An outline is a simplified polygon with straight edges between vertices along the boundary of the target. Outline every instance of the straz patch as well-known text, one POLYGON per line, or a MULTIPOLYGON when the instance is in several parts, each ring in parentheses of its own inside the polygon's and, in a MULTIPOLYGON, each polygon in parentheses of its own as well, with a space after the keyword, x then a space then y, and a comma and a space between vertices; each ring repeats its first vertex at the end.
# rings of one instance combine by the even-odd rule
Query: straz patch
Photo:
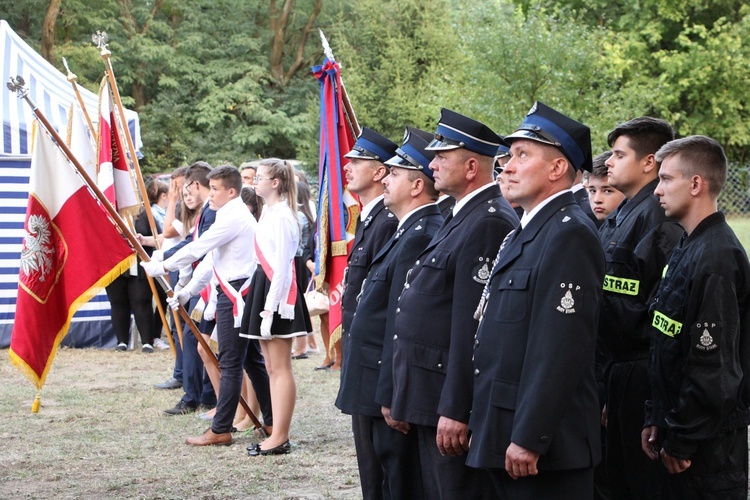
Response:
POLYGON ((699 323, 696 325, 698 329, 703 328, 703 332, 699 338, 699 342, 695 346, 696 349, 706 352, 712 351, 718 348, 718 346, 715 342, 714 337, 710 334, 709 328, 713 329, 715 333, 715 328, 717 327, 716 323, 710 323, 707 322, 703 323, 699 323))
POLYGON ((486 285, 489 279, 491 271, 492 261, 491 257, 478 257, 478 263, 475 267, 472 274, 473 274, 472 279, 477 282, 486 285))
POLYGON ((581 301, 582 292, 581 291, 581 287, 572 283, 560 283, 560 290, 562 295, 559 303, 556 307, 557 311, 566 315, 573 314, 576 312, 576 301, 581 301))
POLYGON ((631 279, 623 278, 609 275, 605 275, 603 290, 616 293, 633 296, 637 296, 639 291, 639 281, 631 279))
POLYGON ((654 311, 654 317, 652 322, 652 326, 664 334, 673 337, 681 333, 683 324, 672 319, 658 311, 654 311))

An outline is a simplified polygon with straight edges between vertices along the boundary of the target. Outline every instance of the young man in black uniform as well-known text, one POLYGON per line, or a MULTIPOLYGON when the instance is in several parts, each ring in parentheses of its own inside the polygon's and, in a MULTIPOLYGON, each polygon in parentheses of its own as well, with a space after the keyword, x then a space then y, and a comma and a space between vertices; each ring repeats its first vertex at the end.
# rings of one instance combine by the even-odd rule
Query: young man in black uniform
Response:
POLYGON ((600 457, 599 409, 595 371, 596 330, 605 260, 592 221, 584 214, 570 190, 578 170, 591 170, 590 128, 537 101, 518 130, 505 139, 511 142, 511 159, 504 169, 508 198, 525 208, 519 228, 502 244, 477 312, 481 319, 476 338, 474 354, 474 392, 469 427, 473 435, 466 465, 489 470, 497 498, 512 499, 550 498, 579 500, 593 497, 593 470, 600 457))
POLYGON ((393 390, 390 423, 397 428, 405 421, 417 432, 423 483, 426 498, 482 498, 493 496, 486 473, 465 467, 465 452, 468 447, 468 423, 471 406, 472 373, 471 354, 476 323, 473 313, 489 274, 492 261, 505 235, 518 224, 518 219, 493 180, 493 160, 499 145, 499 137, 486 125, 443 108, 434 140, 427 149, 437 152, 429 167, 434 171, 435 188, 455 199, 456 203, 440 230, 421 254, 409 274, 397 305, 393 341, 393 390))
MULTIPOLYGON (((434 154, 424 149, 432 139, 432 134, 407 127, 404 143, 386 163, 390 168, 390 174, 383 179, 385 205, 399 220, 398 230, 373 259, 366 279, 363 283, 357 309, 350 328, 346 332, 345 360, 342 366, 341 384, 336 404, 344 413, 352 414, 354 419, 369 420, 370 436, 356 435, 356 439, 369 439, 368 446, 375 448, 384 481, 378 486, 368 478, 361 477, 363 488, 367 485, 378 487, 376 491, 363 491, 363 498, 420 498, 423 494, 415 432, 409 432, 408 426, 398 431, 388 426, 380 406, 390 407, 392 384, 392 335, 395 312, 406 274, 442 224, 443 219, 435 202, 438 196, 429 166, 434 154)), ((358 456, 358 461, 368 460, 370 455, 358 456)), ((360 450, 364 447, 360 443, 356 448, 360 450)), ((370 470, 366 465, 359 470, 370 470)))
MULTIPOLYGON (((342 339, 333 368, 341 366, 344 356, 341 351, 347 351, 347 334, 351 327, 362 286, 374 257, 396 231, 398 220, 392 212, 385 207, 383 199, 383 180, 389 171, 384 163, 396 154, 397 145, 385 137, 364 126, 362 131, 351 151, 344 156, 350 160, 344 168, 349 190, 358 195, 362 205, 362 209, 349 256, 342 302, 342 339)), ((368 496, 367 492, 382 491, 382 470, 372 446, 371 420, 364 415, 354 414, 352 423, 364 498, 380 498, 368 496)))
POLYGON ((652 384, 652 399, 647 406, 646 424, 642 436, 642 449, 654 462, 660 457, 668 473, 660 475, 663 498, 676 499, 716 498, 746 500, 748 491, 748 434, 750 395, 750 265, 745 251, 717 206, 717 199, 726 180, 727 160, 719 143, 707 137, 693 136, 669 142, 658 151, 656 157, 661 164, 660 181, 655 191, 668 216, 678 221, 685 231, 669 260, 655 300, 651 306, 653 333, 650 373, 652 384))
POLYGON ((607 452, 605 462, 610 489, 616 498, 641 500, 659 498, 656 483, 657 466, 644 457, 640 449, 640 419, 645 401, 650 398, 648 378, 648 360, 651 331, 648 307, 654 295, 664 266, 682 231, 676 223, 667 219, 653 192, 658 182, 658 164, 654 154, 665 143, 673 139, 673 130, 666 121, 649 117, 640 117, 619 125, 607 137, 613 154, 606 162, 610 184, 624 194, 626 199, 599 229, 600 240, 606 256, 606 269, 602 307, 599 318, 598 340, 608 362, 605 372, 606 395, 603 419, 606 423, 607 452))

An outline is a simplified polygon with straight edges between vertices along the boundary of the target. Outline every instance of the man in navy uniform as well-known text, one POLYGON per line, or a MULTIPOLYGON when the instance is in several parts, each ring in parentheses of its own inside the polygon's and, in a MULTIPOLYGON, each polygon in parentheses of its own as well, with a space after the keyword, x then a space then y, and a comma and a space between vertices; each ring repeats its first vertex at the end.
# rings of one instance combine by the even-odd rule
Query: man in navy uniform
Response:
POLYGON ((659 498, 657 483, 657 464, 649 461, 642 453, 639 441, 642 427, 640 420, 646 400, 650 399, 648 368, 650 340, 653 335, 648 308, 654 296, 663 269, 672 250, 679 240, 682 230, 674 221, 668 220, 654 193, 658 180, 659 164, 655 157, 657 150, 674 137, 672 127, 664 120, 643 116, 618 125, 607 137, 613 155, 606 161, 609 184, 620 191, 627 197, 599 229, 600 241, 605 253, 606 262, 603 299, 598 332, 600 345, 609 362, 605 371, 606 395, 603 419, 606 423, 607 452, 605 462, 610 489, 617 498, 645 500, 659 498))
POLYGON ((593 222, 584 214, 570 190, 578 170, 591 170, 590 128, 537 101, 518 130, 505 139, 511 142, 511 159, 504 169, 508 185, 505 196, 525 208, 520 226, 503 244, 477 311, 481 319, 476 338, 474 354, 474 390, 470 424, 472 436, 467 465, 489 470, 498 498, 548 498, 580 500, 593 497, 593 471, 601 456, 599 410, 595 372, 596 330, 605 262, 593 222))
POLYGON ((715 140, 702 136, 693 136, 668 142, 657 151, 656 158, 661 166, 655 192, 668 217, 674 218, 686 231, 670 257, 655 300, 651 306, 653 331, 650 372, 653 398, 647 406, 646 426, 642 434, 644 451, 654 462, 660 457, 669 474, 659 474, 662 498, 679 499, 715 498, 745 500, 748 492, 748 434, 750 395, 750 328, 750 266, 745 250, 717 208, 717 200, 726 180, 727 162, 723 149, 715 140))
POLYGON ((518 224, 518 219, 493 180, 493 164, 500 138, 485 124, 443 108, 434 139, 427 149, 436 152, 431 164, 436 189, 453 197, 456 203, 440 230, 420 255, 408 276, 395 312, 393 368, 393 392, 389 422, 396 428, 406 422, 417 431, 423 483, 426 498, 482 498, 493 496, 486 473, 465 467, 465 452, 468 448, 468 424, 471 405, 472 373, 471 359, 474 333, 477 325, 473 313, 489 274, 492 261, 505 235, 518 224))
MULTIPOLYGON (((344 167, 349 190, 359 196, 362 208, 349 255, 342 301, 342 349, 337 352, 334 368, 341 365, 343 356, 341 350, 347 350, 347 334, 351 327, 357 305, 357 299, 374 257, 385 245, 395 232, 399 221, 392 212, 385 207, 383 199, 383 180, 389 172, 384 163, 395 155, 398 145, 367 127, 363 127, 361 133, 350 152, 344 156, 350 160, 344 167)), ((359 462, 363 493, 382 490, 382 470, 372 447, 370 419, 360 414, 353 416, 353 430, 357 455, 362 458, 359 462)))
MULTIPOLYGON (((403 145, 396 152, 396 156, 386 161, 391 173, 383 179, 385 206, 400 220, 397 231, 373 259, 364 284, 351 327, 346 332, 345 360, 342 366, 341 384, 336 404, 344 413, 352 414, 353 420, 368 421, 364 427, 372 429, 370 435, 355 434, 355 440, 368 439, 369 443, 356 445, 357 451, 367 447, 374 447, 384 479, 380 486, 367 478, 361 478, 362 486, 379 487, 376 491, 363 491, 363 498, 419 498, 423 495, 415 431, 409 431, 408 424, 398 431, 388 426, 381 411, 381 405, 390 408, 392 385, 392 347, 393 325, 398 300, 408 271, 442 224, 443 219, 435 202, 438 196, 429 164, 435 153, 425 150, 433 135, 420 130, 407 127, 403 145)), ((358 461, 370 460, 370 455, 358 455, 358 461)), ((370 470, 370 466, 366 464, 359 470, 370 470)))

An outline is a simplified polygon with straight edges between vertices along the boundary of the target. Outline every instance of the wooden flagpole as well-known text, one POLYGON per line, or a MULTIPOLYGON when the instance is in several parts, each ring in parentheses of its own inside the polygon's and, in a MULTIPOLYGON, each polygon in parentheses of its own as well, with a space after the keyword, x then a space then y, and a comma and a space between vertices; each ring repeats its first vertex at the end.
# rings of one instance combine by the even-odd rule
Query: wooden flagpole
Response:
MULTIPOLYGON (((127 122, 119 91, 110 60, 111 53, 107 48, 108 34, 99 31, 91 37, 100 50, 100 54, 104 60, 106 69, 105 73, 110 84, 110 88, 118 111, 120 124, 118 128, 125 136, 129 154, 143 203, 150 229, 154 238, 156 249, 160 248, 154 219, 149 202, 147 191, 137 157, 133 140, 127 122)), ((146 276, 161 319, 173 354, 176 358, 176 349, 166 317, 165 312, 161 303, 152 277, 146 276)))
MULTIPOLYGON (((148 262, 150 258, 130 228, 101 191, 47 119, 29 96, 29 92, 22 77, 18 76, 15 78, 11 77, 7 87, 28 103, 37 118, 84 180, 89 189, 107 211, 113 221, 141 259, 148 262)), ((219 369, 218 360, 184 307, 181 304, 178 310, 181 317, 190 328, 199 343, 203 347, 212 363, 219 369)), ((244 398, 240 394, 240 404, 250 417, 261 436, 265 436, 265 432, 260 422, 244 398)), ((169 297, 173 297, 174 293, 169 284, 163 277, 159 277, 158 282, 169 297)))
POLYGON ((78 102, 81 108, 90 131, 91 135, 94 139, 94 141, 98 141, 98 135, 85 105, 77 85, 77 76, 72 73, 65 58, 63 57, 63 64, 67 72, 67 80, 71 83, 78 102))

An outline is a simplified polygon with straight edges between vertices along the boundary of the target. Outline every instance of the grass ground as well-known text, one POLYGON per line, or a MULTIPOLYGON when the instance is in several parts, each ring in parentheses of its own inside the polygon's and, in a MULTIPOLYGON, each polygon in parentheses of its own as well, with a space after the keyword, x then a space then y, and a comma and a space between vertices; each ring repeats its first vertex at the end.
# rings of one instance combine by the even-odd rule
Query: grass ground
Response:
POLYGON ((148 355, 137 352, 120 353, 109 350, 63 348, 58 353, 42 395, 42 408, 38 414, 29 413, 35 393, 30 383, 10 364, 6 353, 0 356, 0 473, 0 498, 53 498, 57 499, 152 498, 162 499, 185 498, 217 499, 224 498, 284 498, 288 499, 355 498, 361 497, 349 419, 332 405, 338 388, 338 372, 314 371, 323 358, 320 354, 293 362, 298 390, 298 399, 291 431, 292 453, 284 456, 251 458, 246 455, 246 447, 256 441, 251 435, 238 435, 231 447, 192 448, 184 444, 185 437, 201 434, 208 426, 194 415, 166 417, 161 412, 178 401, 182 391, 155 390, 151 386, 171 376, 172 358, 168 350, 148 355))

